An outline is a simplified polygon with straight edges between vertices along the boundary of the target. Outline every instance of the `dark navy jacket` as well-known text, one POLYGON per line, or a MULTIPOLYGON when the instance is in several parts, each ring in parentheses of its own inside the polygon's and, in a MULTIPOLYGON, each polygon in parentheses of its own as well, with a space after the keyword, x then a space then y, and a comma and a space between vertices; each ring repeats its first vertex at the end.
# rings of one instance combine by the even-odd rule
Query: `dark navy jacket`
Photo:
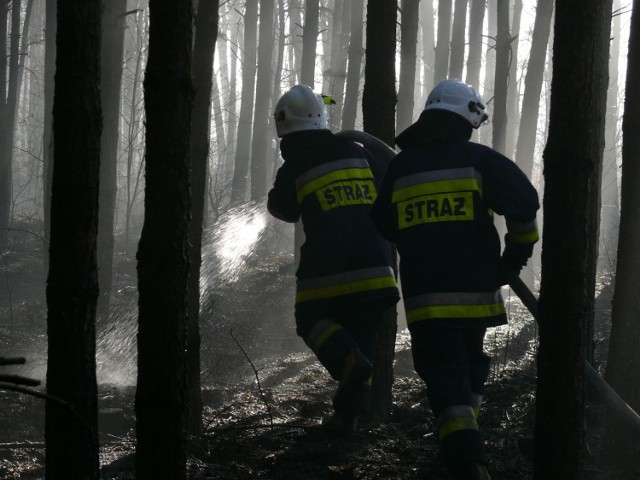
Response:
POLYGON ((321 308, 385 299, 392 303, 398 302, 399 294, 392 268, 391 247, 379 234, 371 221, 370 209, 377 195, 377 186, 384 172, 383 164, 357 144, 340 140, 327 130, 294 132, 283 137, 280 145, 284 163, 277 172, 273 188, 268 195, 268 210, 275 217, 288 222, 296 222, 301 217, 306 239, 301 249, 297 280, 296 312, 313 311, 321 308))
POLYGON ((402 151, 391 161, 372 211, 372 219, 384 237, 396 244, 400 258, 400 275, 408 323, 410 327, 418 322, 422 325, 487 327, 506 323, 506 317, 501 293, 500 242, 493 220, 493 213, 504 215, 507 221, 506 250, 523 258, 518 262, 525 264, 539 235, 535 220, 539 204, 536 190, 515 163, 488 147, 470 142, 471 128, 462 118, 448 112, 433 111, 408 128, 396 140, 402 151))

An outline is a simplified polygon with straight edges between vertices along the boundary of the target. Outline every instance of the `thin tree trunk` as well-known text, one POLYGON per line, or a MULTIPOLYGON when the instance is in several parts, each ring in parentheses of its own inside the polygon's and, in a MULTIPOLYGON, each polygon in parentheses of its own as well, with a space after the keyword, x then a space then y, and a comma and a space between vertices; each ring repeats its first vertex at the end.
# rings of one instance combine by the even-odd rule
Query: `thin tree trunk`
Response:
MULTIPOLYGON (((43 170, 44 174, 43 187, 44 237, 48 243, 50 237, 51 186, 53 173, 53 121, 52 113, 53 109, 56 61, 56 56, 57 12, 57 0, 48 0, 46 4, 45 37, 45 68, 44 91, 44 116, 43 139, 43 170)), ((4 71, 1 67, 2 62, 0 59, 0 84, 3 84, 2 80, 4 71)), ((48 253, 48 248, 44 251, 48 253)), ((46 263, 49 258, 45 258, 46 263)))
MULTIPOLYGON (((7 97, 6 92, 4 89, 0 97, 0 252, 4 251, 8 246, 8 230, 10 222, 10 218, 12 189, 12 170, 11 159, 7 152, 7 131, 8 127, 7 108, 7 97)), ((7 35, 8 3, 0 4, 0 85, 7 85, 7 35)))
POLYGON ((421 92, 421 98, 422 104, 426 103, 426 99, 433 86, 434 73, 433 69, 435 58, 434 23, 434 17, 433 2, 428 0, 424 0, 420 2, 420 11, 419 15, 422 32, 422 50, 423 72, 423 82, 421 92))
POLYGON ((50 262, 47 282, 48 334, 47 393, 67 402, 68 407, 48 400, 45 407, 46 478, 52 480, 67 478, 98 479, 99 473, 96 363, 95 356, 95 324, 98 290, 96 253, 98 217, 98 194, 100 159, 101 110, 99 90, 100 64, 101 0, 75 0, 61 3, 57 13, 58 31, 57 39, 58 51, 53 117, 56 142, 54 154, 55 170, 52 184, 50 262))
POLYGON ((543 79, 545 69, 547 48, 551 26, 551 20, 553 9, 553 0, 538 0, 533 30, 531 46, 525 79, 525 86, 523 98, 521 118, 516 150, 516 161, 519 167, 531 178, 533 167, 533 162, 537 132, 537 127, 543 79))
POLYGON ((518 54, 520 35, 520 28, 523 4, 521 0, 515 0, 511 24, 509 72, 507 94, 507 113, 508 121, 506 133, 505 153, 511 159, 514 154, 514 149, 515 135, 518 130, 519 118, 519 106, 518 71, 518 54))
POLYGON ((508 0, 497 0, 497 27, 496 50, 496 61, 492 127, 493 125, 493 148, 499 152, 505 154, 506 146, 507 112, 507 96, 510 52, 509 17, 509 4, 508 0))
POLYGON ((447 78, 448 70, 450 46, 452 7, 452 0, 438 0, 438 17, 437 40, 435 51, 434 78, 434 85, 447 78))
POLYGON ((469 52, 467 60, 467 68, 466 83, 477 89, 479 88, 480 71, 482 63, 482 48, 484 40, 482 34, 485 12, 486 0, 470 0, 471 4, 469 18, 469 52))
POLYGON ((314 88, 315 76, 315 66, 318 31, 319 27, 319 0, 305 0, 305 10, 303 36, 303 46, 301 60, 301 83, 314 88))
POLYGON ((342 130, 351 130, 355 129, 357 114, 359 94, 360 78, 362 66, 363 46, 363 18, 364 0, 351 0, 351 33, 348 52, 348 66, 344 105, 342 112, 342 130))
POLYGON ((194 107, 191 115, 192 123, 190 143, 191 153, 191 169, 190 178, 192 195, 191 214, 191 221, 189 225, 189 236, 191 247, 189 252, 190 266, 188 284, 188 313, 186 342, 187 350, 187 380, 188 394, 186 427, 188 434, 199 435, 202 431, 202 415, 200 347, 201 342, 199 326, 200 300, 200 276, 202 256, 202 242, 207 171, 209 155, 211 96, 214 52, 218 30, 218 14, 219 0, 199 0, 195 23, 195 36, 193 54, 194 107))
POLYGON ((451 46, 449 68, 449 78, 462 79, 464 63, 464 57, 466 41, 465 36, 466 32, 466 28, 467 0, 455 0, 453 23, 451 34, 451 46))
POLYGON ((272 64, 273 60, 274 38, 273 20, 275 4, 274 0, 260 0, 260 17, 259 48, 255 107, 254 116, 254 131, 251 148, 251 193, 250 197, 252 201, 259 201, 266 196, 267 178, 267 158, 271 158, 267 155, 269 133, 270 103, 272 92, 273 79, 272 64))
POLYGON ((417 38, 419 19, 419 1, 415 0, 402 0, 402 15, 400 24, 401 34, 400 75, 398 93, 398 98, 396 132, 401 132, 411 124, 413 120, 414 100, 414 88, 416 65, 416 60, 417 38))
POLYGON ((124 40, 125 13, 127 9, 127 0, 103 0, 104 9, 103 16, 101 55, 101 87, 104 124, 101 142, 101 156, 98 240, 98 258, 100 295, 98 301, 98 315, 107 321, 109 316, 113 266, 115 206, 117 189, 117 173, 118 145, 120 134, 120 104, 124 40))
POLYGON ((258 0, 247 0, 245 5, 244 26, 244 43, 242 69, 242 85, 241 102, 236 149, 234 175, 233 174, 231 199, 233 203, 242 203, 246 199, 249 170, 249 161, 253 118, 256 65, 257 23, 258 0))

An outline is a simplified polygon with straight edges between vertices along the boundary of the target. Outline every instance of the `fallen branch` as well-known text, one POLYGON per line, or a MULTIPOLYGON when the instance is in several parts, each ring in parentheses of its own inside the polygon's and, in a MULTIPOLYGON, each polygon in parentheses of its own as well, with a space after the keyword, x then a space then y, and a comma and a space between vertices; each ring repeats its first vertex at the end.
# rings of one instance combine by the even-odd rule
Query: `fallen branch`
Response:
POLYGON ((252 368, 256 379, 256 381, 261 398, 267 409, 268 414, 270 419, 271 426, 273 427, 273 418, 270 405, 268 403, 260 382, 258 371, 255 367, 252 361, 246 352, 233 334, 232 329, 230 332, 231 337, 242 352, 252 368))

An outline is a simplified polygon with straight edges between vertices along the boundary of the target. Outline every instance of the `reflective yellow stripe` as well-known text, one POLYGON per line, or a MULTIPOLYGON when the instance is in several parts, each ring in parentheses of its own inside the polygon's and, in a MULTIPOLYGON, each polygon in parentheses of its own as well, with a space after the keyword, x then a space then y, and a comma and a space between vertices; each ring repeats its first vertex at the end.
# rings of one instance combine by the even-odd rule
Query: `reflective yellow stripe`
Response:
POLYGON ((373 179, 373 174, 369 168, 347 168, 349 169, 336 170, 316 178, 301 186, 297 192, 297 197, 298 203, 301 203, 306 196, 334 182, 339 181, 362 179, 373 179))
POLYGON ((539 239, 539 233, 536 220, 535 219, 529 222, 520 222, 509 219, 506 221, 507 231, 507 240, 520 244, 531 244, 537 242, 539 239))
POLYGON ((378 289, 396 287, 396 282, 394 277, 381 277, 334 285, 329 286, 298 291, 296 295, 296 303, 299 303, 311 300, 316 300, 328 298, 378 289))
POLYGON ((325 329, 313 338, 309 338, 309 342, 313 351, 316 353, 318 353, 323 345, 326 343, 329 338, 337 332, 343 329, 342 325, 334 323, 325 329))
POLYGON ((457 318, 491 317, 506 313, 503 302, 489 305, 434 305, 413 309, 406 312, 408 325, 409 324, 422 320, 434 319, 457 318))
POLYGON ((467 417, 459 417, 446 420, 439 426, 438 431, 439 440, 441 441, 447 436, 455 432, 462 430, 478 430, 478 426, 477 422, 475 418, 467 417))
POLYGON ((466 179, 458 179, 430 182, 413 185, 395 190, 392 195, 392 202, 395 203, 407 200, 416 196, 433 194, 466 191, 476 191, 482 193, 476 178, 468 178, 466 179))
POLYGON ((536 243, 539 239, 539 233, 536 229, 536 231, 525 233, 508 233, 507 236, 508 240, 518 244, 531 244, 536 243))

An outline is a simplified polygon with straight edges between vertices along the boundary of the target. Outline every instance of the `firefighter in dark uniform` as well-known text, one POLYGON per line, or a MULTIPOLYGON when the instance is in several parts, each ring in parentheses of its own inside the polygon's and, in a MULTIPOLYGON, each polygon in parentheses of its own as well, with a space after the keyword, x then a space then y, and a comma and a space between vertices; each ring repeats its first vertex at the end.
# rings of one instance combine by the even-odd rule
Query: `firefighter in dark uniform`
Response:
POLYGON ((505 324, 507 320, 500 287, 506 283, 506 268, 519 272, 532 254, 534 244, 538 239, 536 216, 539 205, 537 192, 523 172, 510 160, 488 147, 469 141, 473 130, 487 120, 484 103, 475 89, 457 80, 444 80, 433 89, 418 120, 397 137, 396 142, 402 151, 391 161, 372 211, 372 219, 384 237, 396 244, 400 259, 400 278, 408 325, 412 340, 412 352, 416 371, 426 383, 429 402, 436 418, 442 456, 452 477, 458 479, 488 480, 487 457, 476 421, 483 396, 491 358, 482 351, 486 328, 505 324), (494 212, 505 217, 507 229, 504 253, 493 220, 494 212))
POLYGON ((377 188, 384 173, 384 165, 358 144, 338 139, 327 127, 325 106, 322 98, 306 85, 296 85, 280 98, 274 114, 283 162, 277 173, 274 185, 268 195, 268 210, 275 217, 287 222, 297 222, 301 217, 306 239, 300 250, 295 307, 297 333, 312 350, 333 379, 340 382, 333 400, 334 414, 323 422, 328 429, 348 433, 356 429, 357 419, 367 413, 370 402, 372 364, 380 325, 386 312, 398 302, 399 294, 392 266, 392 247, 378 233, 370 219, 370 209, 377 195, 377 188))

